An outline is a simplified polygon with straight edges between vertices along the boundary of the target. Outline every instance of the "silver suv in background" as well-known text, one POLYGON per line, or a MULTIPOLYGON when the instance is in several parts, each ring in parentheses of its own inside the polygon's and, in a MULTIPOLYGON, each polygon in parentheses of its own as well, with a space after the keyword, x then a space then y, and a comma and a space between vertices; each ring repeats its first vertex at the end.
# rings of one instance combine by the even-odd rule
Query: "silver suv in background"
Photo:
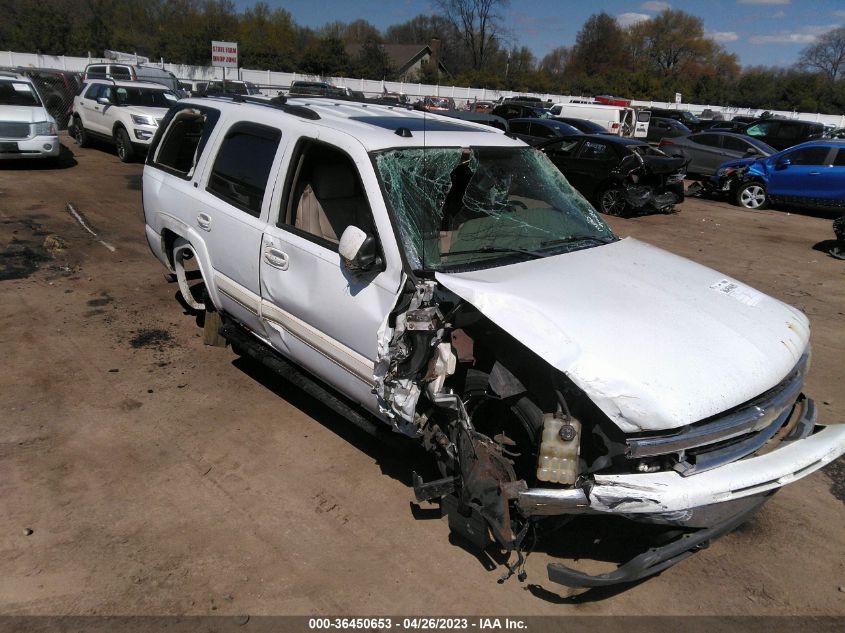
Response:
POLYGON ((110 80, 89 80, 74 100, 71 132, 80 147, 85 147, 95 138, 114 144, 121 162, 131 162, 137 154, 145 153, 157 129, 159 123, 170 107, 178 101, 177 95, 160 84, 136 81, 132 82, 118 82, 110 80))
POLYGON ((0 72, 0 159, 43 158, 54 160, 59 156, 60 148, 56 121, 48 112, 41 97, 32 82, 25 76, 15 73, 0 72))

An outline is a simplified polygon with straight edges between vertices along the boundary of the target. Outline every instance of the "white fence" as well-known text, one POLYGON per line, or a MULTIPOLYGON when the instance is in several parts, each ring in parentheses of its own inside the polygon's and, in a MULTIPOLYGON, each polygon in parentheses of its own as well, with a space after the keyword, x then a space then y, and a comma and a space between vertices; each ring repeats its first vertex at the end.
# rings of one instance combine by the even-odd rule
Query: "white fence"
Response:
MULTIPOLYGON (((571 95, 530 93, 493 90, 489 89, 338 77, 320 77, 295 73, 247 69, 237 69, 238 78, 262 86, 262 91, 272 96, 277 95, 297 80, 324 80, 340 87, 346 87, 372 95, 388 92, 403 93, 413 100, 428 95, 452 97, 459 106, 467 101, 478 100, 495 100, 501 97, 520 95, 536 96, 556 103, 584 99, 571 95)), ((0 65, 48 68, 76 71, 82 71, 88 63, 109 61, 102 58, 58 56, 0 51, 0 65)), ((650 101, 634 100, 632 105, 644 107, 675 108, 685 109, 697 114, 706 109, 722 113, 726 119, 741 115, 753 116, 761 114, 763 110, 731 107, 714 104, 680 104, 650 101)), ((207 66, 192 66, 162 62, 154 65, 173 72, 179 79, 194 80, 222 79, 224 69, 207 66)), ((845 128, 845 114, 833 115, 815 113, 769 110, 774 114, 792 118, 818 122, 845 128)), ((234 79, 234 71, 230 70, 225 77, 234 79)))

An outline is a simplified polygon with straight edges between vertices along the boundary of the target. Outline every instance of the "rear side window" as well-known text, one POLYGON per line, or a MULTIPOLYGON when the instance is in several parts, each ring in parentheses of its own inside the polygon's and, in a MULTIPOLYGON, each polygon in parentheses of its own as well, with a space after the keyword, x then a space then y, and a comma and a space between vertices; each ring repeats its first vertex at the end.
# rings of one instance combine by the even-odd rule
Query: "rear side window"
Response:
POLYGON ((239 123, 229 129, 216 157, 207 187, 208 191, 232 205, 256 217, 260 215, 263 198, 271 169, 281 137, 281 130, 253 123, 239 123))
POLYGON ((695 143, 711 147, 719 147, 719 136, 712 134, 699 134, 690 137, 695 143))
POLYGON ((780 123, 777 128, 775 135, 776 138, 790 140, 800 138, 803 130, 801 125, 796 125, 780 123))
POLYGON ((554 130, 541 124, 536 123, 532 123, 531 127, 530 127, 532 135, 537 137, 544 138, 551 138, 557 135, 554 130))
POLYGON ((189 179, 194 175, 194 171, 209 137, 219 117, 219 110, 187 106, 170 112, 161 126, 165 130, 160 141, 155 139, 149 153, 150 159, 149 164, 163 170, 185 179, 189 179))
POLYGON ((518 134, 524 134, 528 135, 530 130, 529 123, 525 121, 512 121, 510 124, 510 132, 518 134))
POLYGON ((590 140, 585 141, 578 155, 578 158, 597 160, 607 160, 616 159, 617 157, 613 149, 606 144, 590 140))
POLYGON ((730 150, 743 152, 747 152, 751 145, 745 141, 739 138, 728 136, 723 137, 724 148, 730 150))

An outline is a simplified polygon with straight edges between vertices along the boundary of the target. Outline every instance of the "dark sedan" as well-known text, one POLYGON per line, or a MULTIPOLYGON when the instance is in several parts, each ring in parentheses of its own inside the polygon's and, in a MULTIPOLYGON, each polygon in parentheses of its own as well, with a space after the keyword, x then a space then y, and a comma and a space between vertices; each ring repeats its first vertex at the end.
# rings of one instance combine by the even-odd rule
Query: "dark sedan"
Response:
POLYGON ((511 119, 508 123, 509 131, 511 135, 524 141, 530 145, 535 146, 554 138, 580 134, 580 131, 576 128, 563 122, 552 119, 548 119, 526 118, 527 119, 511 119))
POLYGON ((587 134, 612 134, 605 127, 595 122, 585 119, 569 117, 554 117, 554 120, 563 122, 576 128, 581 132, 587 134))
POLYGON ((606 211, 601 202, 604 193, 622 187, 619 169, 624 157, 634 154, 640 156, 643 164, 642 184, 651 187, 656 195, 671 192, 678 203, 684 199, 683 179, 685 175, 683 159, 669 157, 661 151, 640 140, 604 134, 584 134, 571 136, 546 142, 539 147, 558 168, 572 185, 583 195, 594 202, 599 210, 606 211))

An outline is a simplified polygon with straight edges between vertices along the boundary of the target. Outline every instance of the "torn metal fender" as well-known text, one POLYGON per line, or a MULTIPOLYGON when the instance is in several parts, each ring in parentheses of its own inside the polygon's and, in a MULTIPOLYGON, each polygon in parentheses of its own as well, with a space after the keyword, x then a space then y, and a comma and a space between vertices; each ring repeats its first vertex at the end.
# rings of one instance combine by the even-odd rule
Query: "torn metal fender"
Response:
POLYGON ((650 515, 667 515, 744 498, 774 490, 814 472, 845 453, 845 423, 826 427, 807 438, 781 444, 780 448, 759 456, 733 462, 716 469, 684 477, 674 471, 639 474, 611 475, 595 475, 586 493, 578 489, 530 489, 518 495, 518 506, 523 514, 529 516, 580 513, 600 513, 641 516, 644 520, 650 515))

